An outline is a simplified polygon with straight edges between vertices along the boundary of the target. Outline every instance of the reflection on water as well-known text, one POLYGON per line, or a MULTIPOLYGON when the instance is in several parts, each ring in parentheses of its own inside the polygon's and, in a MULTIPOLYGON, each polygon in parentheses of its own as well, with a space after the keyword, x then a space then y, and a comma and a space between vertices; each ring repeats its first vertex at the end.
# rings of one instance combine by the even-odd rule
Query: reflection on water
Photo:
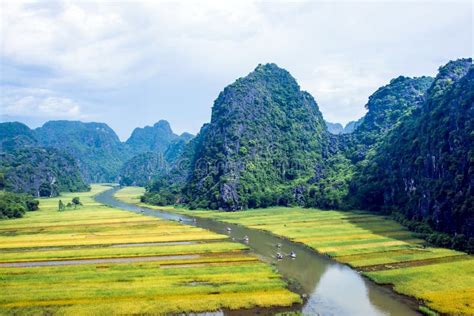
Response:
POLYGON ((332 265, 325 270, 314 290, 311 294, 308 301, 303 308, 303 314, 313 315, 323 307, 325 311, 333 311, 326 314, 339 315, 385 315, 389 314, 381 310, 370 301, 368 297, 368 290, 365 283, 361 277, 354 273, 351 273, 350 268, 339 265, 332 265), (350 295, 345 295, 341 293, 350 293, 350 295))
POLYGON ((234 240, 245 244, 264 261, 274 264, 277 269, 285 278, 296 281, 299 286, 298 291, 309 298, 300 310, 306 315, 419 315, 414 309, 411 302, 387 289, 376 285, 368 281, 355 271, 324 256, 317 253, 303 245, 292 242, 265 232, 236 225, 216 221, 209 219, 197 218, 144 208, 133 205, 116 200, 113 195, 117 189, 113 189, 100 194, 96 198, 99 202, 127 210, 170 220, 181 221, 185 224, 201 227, 215 232, 228 235, 234 240), (287 256, 293 251, 296 255, 295 259, 287 256), (277 257, 277 252, 284 256, 280 261, 277 257))

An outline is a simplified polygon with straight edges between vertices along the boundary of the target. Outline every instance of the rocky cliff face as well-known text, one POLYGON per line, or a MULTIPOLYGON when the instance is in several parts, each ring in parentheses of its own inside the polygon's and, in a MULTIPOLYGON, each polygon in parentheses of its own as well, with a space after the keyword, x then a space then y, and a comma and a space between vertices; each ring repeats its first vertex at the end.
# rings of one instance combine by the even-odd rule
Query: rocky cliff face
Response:
POLYGON ((474 236, 474 169, 473 164, 474 140, 472 131, 474 130, 474 71, 471 59, 462 59, 448 64, 441 68, 437 77, 427 92, 424 102, 416 108, 412 115, 403 121, 390 132, 356 176, 352 186, 352 191, 364 207, 371 209, 384 209, 400 211, 409 219, 424 221, 437 230, 453 234, 463 234, 470 237, 474 236))
POLYGON ((191 158, 189 177, 184 189, 184 197, 191 206, 235 210, 243 208, 279 204, 278 199, 284 195, 288 198, 294 198, 298 193, 299 182, 309 179, 314 174, 314 166, 323 162, 323 157, 327 155, 326 146, 328 139, 325 123, 314 99, 307 93, 301 90, 293 77, 286 71, 273 64, 260 65, 248 76, 239 79, 222 91, 213 106, 211 122, 202 129, 194 142, 195 150, 191 158))
POLYGON ((391 80, 389 84, 378 89, 375 93, 370 96, 366 107, 368 111, 351 136, 353 152, 351 154, 352 160, 358 161, 364 158, 368 150, 384 138, 387 133, 398 125, 402 121, 411 115, 413 111, 421 106, 425 100, 425 93, 433 82, 433 78, 427 77, 412 78, 401 76, 391 80))

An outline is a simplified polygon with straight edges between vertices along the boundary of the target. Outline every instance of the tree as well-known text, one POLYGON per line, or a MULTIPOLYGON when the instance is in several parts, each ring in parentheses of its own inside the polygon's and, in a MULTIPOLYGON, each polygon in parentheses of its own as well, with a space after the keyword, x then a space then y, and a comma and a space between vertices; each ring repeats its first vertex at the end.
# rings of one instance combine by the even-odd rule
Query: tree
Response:
POLYGON ((63 200, 59 200, 58 205, 58 211, 63 211, 65 210, 65 206, 63 202, 61 201, 63 200))
POLYGON ((74 207, 76 209, 78 205, 82 205, 82 203, 80 201, 79 197, 74 197, 71 202, 72 202, 72 204, 74 207))

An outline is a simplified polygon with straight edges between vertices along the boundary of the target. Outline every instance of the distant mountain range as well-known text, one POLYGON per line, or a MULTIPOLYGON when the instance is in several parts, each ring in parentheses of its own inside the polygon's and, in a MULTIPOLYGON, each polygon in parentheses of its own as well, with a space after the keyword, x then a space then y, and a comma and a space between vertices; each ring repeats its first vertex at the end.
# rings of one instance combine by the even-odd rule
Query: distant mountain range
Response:
POLYGON ((4 174, 7 183, 6 187, 13 191, 33 193, 38 196, 44 196, 46 191, 40 193, 39 186, 56 184, 51 190, 51 195, 57 195, 59 191, 66 191, 83 190, 88 186, 84 183, 103 182, 124 182, 128 184, 143 185, 160 173, 156 167, 152 168, 153 173, 144 175, 138 171, 144 167, 134 162, 138 161, 146 162, 139 158, 142 154, 149 158, 153 155, 162 155, 165 163, 175 159, 184 143, 192 139, 193 135, 186 133, 179 136, 173 133, 167 121, 160 121, 152 127, 136 128, 127 142, 121 142, 115 132, 106 123, 86 123, 78 121, 49 121, 42 126, 33 130, 20 122, 12 122, 0 123, 0 151, 3 155, 0 171, 4 174), (47 173, 42 169, 47 167, 55 169, 54 176, 46 176, 49 180, 41 178, 47 173), (34 161, 44 160, 41 169, 34 161), (69 185, 60 184, 61 180, 67 178, 69 185), (16 157, 22 151, 22 164, 16 157), (49 160, 50 166, 43 166, 49 160), (31 173, 23 173, 28 169, 31 173), (64 167, 58 169, 58 164, 64 167), (65 161, 70 162, 67 167, 65 161), (16 169, 11 165, 18 165, 16 169), (74 180, 70 179, 74 173, 74 180))
POLYGON ((426 77, 411 78, 399 76, 374 92, 366 105, 367 114, 362 118, 345 126, 325 122, 316 102, 310 94, 301 90, 295 79, 285 70, 274 64, 259 65, 254 71, 223 89, 214 103, 210 123, 204 125, 196 137, 189 134, 175 135, 167 121, 158 121, 155 125, 135 129, 127 142, 120 142, 116 134, 106 124, 63 121, 51 121, 33 130, 20 123, 0 123, 0 142, 3 153, 9 157, 1 166, 7 188, 36 194, 41 191, 38 185, 24 185, 19 174, 34 170, 46 170, 42 174, 53 174, 45 180, 37 174, 31 178, 54 185, 53 191, 82 189, 76 176, 74 181, 65 181, 60 175, 75 174, 72 169, 79 168, 81 177, 88 182, 120 181, 124 185, 147 185, 148 190, 144 197, 147 202, 157 204, 184 204, 188 207, 232 210, 279 205, 283 206, 296 205, 325 208, 354 208, 393 214, 411 228, 430 237, 435 244, 456 243, 458 249, 474 249, 474 86, 474 71, 471 59, 458 59, 440 68, 436 78, 426 77), (16 163, 11 153, 22 149, 23 162, 16 163), (33 162, 39 160, 52 162, 40 167, 33 162), (462 246, 457 241, 467 240, 462 246))
POLYGON ((325 122, 327 128, 330 133, 335 135, 344 134, 349 134, 353 132, 361 123, 362 122, 362 118, 356 121, 351 121, 344 126, 342 124, 338 123, 333 123, 326 121, 325 122))
POLYGON ((62 191, 83 191, 88 190, 88 186, 79 171, 78 161, 74 157, 63 151, 48 147, 41 146, 34 134, 26 125, 16 122, 0 123, 0 189, 4 189, 18 193, 27 193, 37 197, 48 196, 56 196, 62 191))

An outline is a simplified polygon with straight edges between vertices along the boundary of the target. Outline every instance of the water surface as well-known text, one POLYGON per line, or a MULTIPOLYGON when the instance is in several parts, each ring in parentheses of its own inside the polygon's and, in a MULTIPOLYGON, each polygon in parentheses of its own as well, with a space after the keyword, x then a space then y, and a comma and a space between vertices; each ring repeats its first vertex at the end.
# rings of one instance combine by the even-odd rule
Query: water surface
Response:
POLYGON ((228 235, 235 241, 246 244, 250 249, 264 261, 274 264, 280 273, 288 280, 297 285, 295 289, 301 294, 307 297, 304 305, 297 308, 306 315, 359 315, 363 316, 376 315, 419 315, 413 301, 395 293, 388 288, 377 285, 363 277, 357 271, 315 252, 302 244, 295 243, 266 232, 233 224, 225 223, 209 219, 181 215, 163 211, 154 210, 123 202, 114 198, 114 194, 119 188, 114 188, 96 196, 96 201, 121 209, 174 221, 180 221, 186 224, 203 228, 214 232, 228 235), (277 251, 283 254, 284 258, 280 260, 276 258, 277 251), (296 253, 296 258, 292 259, 287 255, 292 251, 296 253), (245 235, 249 238, 248 242, 244 239, 245 235))

